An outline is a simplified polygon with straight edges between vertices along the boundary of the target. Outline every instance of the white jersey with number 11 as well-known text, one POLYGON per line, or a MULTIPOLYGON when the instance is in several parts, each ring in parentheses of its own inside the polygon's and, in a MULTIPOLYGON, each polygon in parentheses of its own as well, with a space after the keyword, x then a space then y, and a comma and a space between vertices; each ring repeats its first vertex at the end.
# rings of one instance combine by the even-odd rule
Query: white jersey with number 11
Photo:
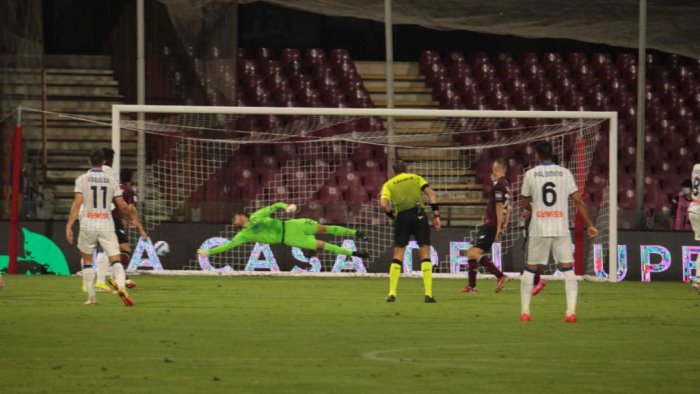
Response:
POLYGON ((530 198, 532 208, 529 232, 529 237, 557 237, 569 235, 568 202, 570 195, 578 191, 574 178, 568 169, 552 163, 543 163, 529 170, 525 174, 521 191, 521 196, 530 198))
POLYGON ((83 194, 83 208, 80 212, 79 220, 81 230, 92 231, 114 231, 114 226, 110 206, 114 197, 118 197, 122 195, 122 191, 114 177, 101 170, 95 170, 93 169, 78 177, 76 180, 74 192, 83 194))

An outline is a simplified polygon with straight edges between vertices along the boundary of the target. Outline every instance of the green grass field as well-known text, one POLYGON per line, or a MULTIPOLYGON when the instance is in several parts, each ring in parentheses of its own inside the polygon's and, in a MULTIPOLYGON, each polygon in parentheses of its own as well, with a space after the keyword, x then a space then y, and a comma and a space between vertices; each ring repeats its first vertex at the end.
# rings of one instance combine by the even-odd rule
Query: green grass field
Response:
POLYGON ((78 277, 6 277, 7 288, 0 293, 0 392, 140 392, 165 393, 191 392, 268 393, 385 393, 544 392, 549 393, 610 392, 700 393, 700 296, 687 285, 672 283, 581 284, 577 325, 562 323, 564 307, 563 283, 552 282, 543 293, 533 299, 533 322, 519 323, 519 281, 511 281, 501 294, 493 294, 494 281, 480 281, 480 294, 468 295, 457 293, 463 281, 435 280, 436 304, 423 304, 421 280, 401 279, 397 304, 384 303, 388 279, 341 278, 219 277, 136 277, 139 286, 131 292, 137 306, 125 309, 117 297, 98 294, 98 305, 86 308, 78 277))

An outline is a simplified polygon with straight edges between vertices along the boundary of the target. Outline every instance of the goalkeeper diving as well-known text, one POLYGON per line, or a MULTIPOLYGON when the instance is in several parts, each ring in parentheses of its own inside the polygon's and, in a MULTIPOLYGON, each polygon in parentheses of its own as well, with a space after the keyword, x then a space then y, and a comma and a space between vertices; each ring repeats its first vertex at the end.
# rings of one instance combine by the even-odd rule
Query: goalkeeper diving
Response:
POLYGON ((366 236, 360 231, 339 226, 323 225, 311 219, 299 219, 283 220, 270 217, 275 211, 284 210, 288 213, 296 213, 297 205, 279 202, 256 211, 250 217, 241 213, 234 214, 233 219, 234 226, 242 228, 233 238, 224 244, 210 249, 198 249, 197 254, 204 256, 215 255, 229 250, 242 244, 258 242, 272 245, 277 244, 282 244, 292 247, 313 250, 317 249, 336 254, 358 257, 364 259, 369 257, 368 253, 354 251, 316 239, 316 235, 323 234, 328 234, 340 236, 354 236, 367 241, 366 236))

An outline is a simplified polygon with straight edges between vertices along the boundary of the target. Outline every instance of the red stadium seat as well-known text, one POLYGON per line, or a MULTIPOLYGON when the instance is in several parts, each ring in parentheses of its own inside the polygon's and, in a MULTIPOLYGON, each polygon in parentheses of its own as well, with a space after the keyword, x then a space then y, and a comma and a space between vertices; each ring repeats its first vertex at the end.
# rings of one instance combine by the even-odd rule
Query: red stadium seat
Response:
POLYGON ((269 167, 265 168, 260 168, 256 169, 256 172, 259 178, 262 185, 268 184, 270 182, 275 180, 276 178, 276 174, 278 173, 278 169, 276 168, 269 167))
POLYGON ((322 217, 324 217, 324 210, 322 204, 318 201, 310 201, 307 205, 301 208, 304 214, 304 217, 309 218, 314 220, 318 220, 322 217))
POLYGON ((344 200, 340 188, 336 186, 330 185, 324 185, 318 192, 319 201, 325 205, 339 203, 344 200))
POLYGON ((346 173, 341 177, 340 175, 338 178, 338 187, 342 192, 346 192, 350 189, 357 188, 362 186, 360 173, 355 171, 351 171, 346 173))
POLYGON ((350 188, 345 192, 346 196, 346 201, 349 206, 354 207, 364 204, 369 202, 368 193, 366 189, 360 184, 357 185, 350 188))
POLYGON ((273 60, 274 56, 272 49, 268 48, 259 48, 256 53, 256 57, 259 63, 262 63, 268 60, 273 60))
POLYGON ((254 173, 252 169, 248 168, 236 168, 233 173, 234 185, 240 190, 242 190, 251 184, 256 184, 258 183, 254 173))
POLYGON ((340 178, 344 178, 348 173, 356 171, 355 170, 355 166, 352 160, 347 160, 340 165, 339 165, 335 172, 335 176, 339 179, 340 178))
POLYGON ((636 66, 637 64, 637 58, 635 54, 629 53, 619 53, 616 58, 616 65, 621 69, 627 69, 631 66, 636 66))
POLYGON ((447 61, 449 62, 447 63, 460 64, 466 64, 467 62, 466 58, 462 52, 451 52, 448 57, 447 61))
POLYGON ((605 65, 612 64, 612 60, 609 54, 605 53, 596 53, 592 55, 591 64, 593 68, 597 70, 601 68, 601 67, 605 65))
POLYGON ((556 65, 560 65, 564 64, 563 58, 562 57, 560 53, 556 52, 545 52, 542 58, 542 62, 544 65, 546 69, 550 69, 552 67, 556 65))
POLYGON ((304 67, 301 61, 297 60, 290 60, 284 64, 283 69, 287 75, 287 76, 291 77, 295 77, 303 74, 305 68, 304 67))
POLYGON ((438 53, 434 51, 422 51, 420 55, 419 63, 421 71, 425 73, 432 64, 440 61, 438 53))
POLYGON ((482 64, 486 64, 490 63, 489 56, 486 52, 471 52, 467 57, 467 61, 473 66, 482 64))
POLYGON ((296 48, 285 48, 281 50, 280 57, 280 61, 284 64, 291 63, 289 62, 296 61, 301 61, 301 55, 300 51, 296 48))
POLYGON ((387 179, 386 175, 377 168, 373 170, 368 169, 362 173, 363 182, 366 190, 372 198, 377 198, 381 191, 382 186, 387 179))
POLYGON ((329 224, 343 224, 347 223, 348 207, 343 203, 339 202, 337 203, 332 203, 330 204, 324 203, 325 211, 325 217, 329 224))
POLYGON ((635 193, 634 189, 625 189, 627 190, 622 190, 618 204, 619 208, 625 210, 630 210, 635 208, 636 204, 636 200, 635 193))

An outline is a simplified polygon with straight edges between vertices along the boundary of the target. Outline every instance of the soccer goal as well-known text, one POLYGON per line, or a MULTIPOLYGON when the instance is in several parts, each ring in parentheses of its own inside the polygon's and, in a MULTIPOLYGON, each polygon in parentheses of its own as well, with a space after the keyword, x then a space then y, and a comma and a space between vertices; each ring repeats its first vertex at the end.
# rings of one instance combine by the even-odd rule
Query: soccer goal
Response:
MULTIPOLYGON (((392 246, 392 226, 378 206, 377 196, 394 160, 400 159, 408 163, 409 171, 423 176, 439 196, 444 227, 460 229, 461 238, 451 240, 446 248, 463 249, 470 240, 485 208, 484 190, 490 187, 491 162, 498 157, 506 160, 513 195, 507 233, 494 250, 503 263, 520 272, 523 263, 524 221, 519 195, 524 172, 534 165, 533 144, 544 139, 553 142, 557 160, 572 171, 600 233, 595 240, 587 240, 584 226, 570 203, 577 273, 615 281, 617 276, 617 113, 611 112, 308 108, 226 107, 114 105, 112 116, 112 143, 116 154, 114 166, 120 167, 120 145, 124 131, 142 131, 146 137, 138 152, 140 167, 141 211, 149 228, 174 218, 197 221, 213 217, 226 220, 236 210, 250 212, 277 201, 293 202, 301 207, 296 217, 308 217, 324 223, 345 224, 360 228, 370 237, 368 251, 379 258, 390 253, 392 246)), ((252 245, 217 256, 212 266, 238 269, 248 261, 252 245)), ((463 253, 436 248, 436 273, 458 272, 463 253)), ((321 254, 319 271, 331 271, 333 257, 321 254)), ((230 224, 219 235, 226 238, 235 234, 230 224)), ((193 254, 189 268, 200 269, 193 254)), ((557 273, 553 263, 546 271, 557 273)))

